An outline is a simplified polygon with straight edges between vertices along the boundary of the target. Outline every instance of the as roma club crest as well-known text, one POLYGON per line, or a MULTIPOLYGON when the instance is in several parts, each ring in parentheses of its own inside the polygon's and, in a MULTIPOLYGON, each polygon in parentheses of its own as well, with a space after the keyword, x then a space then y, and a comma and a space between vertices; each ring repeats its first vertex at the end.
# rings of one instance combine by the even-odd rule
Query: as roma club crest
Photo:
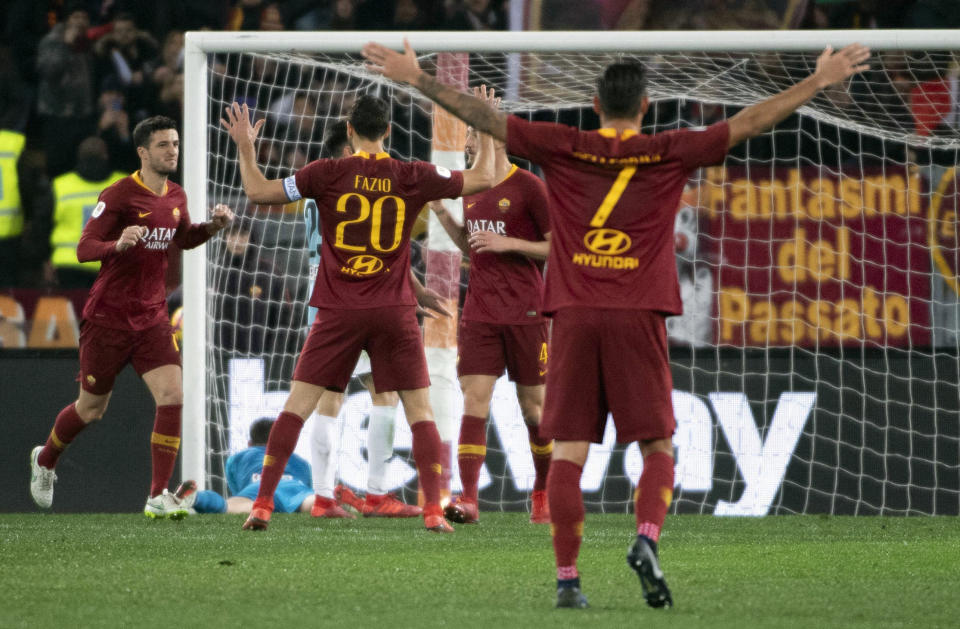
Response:
POLYGON ((499 210, 504 213, 508 211, 511 205, 510 200, 506 198, 499 199, 498 206, 499 210))
POLYGON ((178 207, 175 207, 172 212, 172 214, 175 219, 179 219, 181 213, 178 207))
POLYGON ((960 235, 957 230, 958 214, 960 210, 960 185, 955 168, 950 168, 942 176, 932 197, 929 209, 928 232, 929 244, 935 265, 946 282, 956 293, 960 295, 960 235))

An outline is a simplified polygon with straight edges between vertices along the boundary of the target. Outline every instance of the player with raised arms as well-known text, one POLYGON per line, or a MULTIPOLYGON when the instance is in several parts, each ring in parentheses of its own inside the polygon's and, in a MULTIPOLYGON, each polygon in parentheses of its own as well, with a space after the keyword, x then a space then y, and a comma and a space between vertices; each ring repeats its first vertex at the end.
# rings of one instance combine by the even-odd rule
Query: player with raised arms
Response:
POLYGON ((79 262, 98 260, 103 262, 85 305, 79 343, 79 398, 60 411, 45 445, 34 448, 31 455, 31 495, 38 506, 47 509, 52 505, 55 467, 64 450, 90 422, 100 419, 106 410, 116 376, 130 362, 152 393, 157 406, 151 441, 152 479, 144 513, 152 518, 182 518, 187 512, 167 489, 180 444, 182 399, 181 361, 167 314, 165 286, 169 244, 174 241, 182 249, 191 249, 207 241, 234 218, 228 206, 216 205, 209 223, 191 224, 185 192, 167 178, 177 171, 180 143, 175 121, 164 116, 146 118, 135 127, 133 137, 141 163, 140 170, 104 189, 76 247, 79 262))
POLYGON ((286 179, 266 180, 256 163, 254 145, 264 120, 251 124, 249 109, 234 102, 221 121, 238 148, 240 170, 245 193, 255 203, 279 204, 307 197, 316 200, 322 232, 322 253, 310 305, 319 309, 297 363, 289 395, 271 433, 266 449, 260 491, 244 529, 266 529, 271 518, 273 492, 304 423, 325 390, 344 391, 362 349, 369 353, 375 388, 399 393, 413 437, 413 455, 425 496, 423 515, 426 529, 437 532, 451 532, 440 507, 441 445, 428 398, 429 378, 410 280, 410 237, 417 211, 430 200, 472 194, 491 187, 492 179, 492 146, 483 149, 474 167, 465 171, 452 171, 424 162, 403 162, 391 158, 382 148, 389 131, 389 105, 371 94, 356 99, 348 117, 348 134, 356 153, 350 158, 316 160, 286 179))
POLYGON ((423 72, 408 42, 402 54, 372 42, 362 50, 370 68, 395 81, 410 84, 466 123, 507 143, 507 151, 541 165, 549 192, 552 234, 543 310, 553 316, 551 359, 541 433, 556 440, 547 486, 557 571, 557 607, 587 608, 576 564, 583 530, 584 508, 579 480, 592 442, 601 442, 608 411, 613 413, 619 443, 638 441, 644 461, 635 499, 636 536, 627 553, 627 564, 638 573, 646 603, 653 607, 672 607, 672 598, 659 563, 657 544, 674 486, 672 385, 664 317, 682 312, 674 253, 675 211, 685 183, 696 168, 722 162, 729 148, 772 127, 822 90, 868 68, 869 48, 854 43, 836 52, 829 46, 818 59, 815 71, 799 83, 704 130, 682 129, 650 136, 641 133, 641 121, 648 107, 643 65, 628 61, 609 64, 598 79, 594 106, 603 127, 591 132, 555 123, 531 122, 489 108, 485 102, 445 85, 423 72))
MULTIPOLYGON (((348 487, 336 484, 336 478, 340 429, 339 415, 343 405, 344 393, 332 390, 324 391, 317 404, 311 439, 312 478, 315 497, 311 513, 312 517, 329 518, 350 518, 355 516, 342 506, 347 506, 367 517, 388 517, 395 518, 416 517, 422 515, 422 508, 404 503, 387 490, 387 471, 389 462, 393 456, 394 428, 399 397, 395 391, 378 391, 373 382, 369 357, 366 352, 362 352, 353 373, 370 393, 372 404, 370 411, 367 435, 367 449, 368 469, 366 494, 362 499, 348 487)), ((304 206, 304 218, 307 230, 309 262, 314 277, 319 266, 322 240, 320 223, 316 203, 308 199, 304 206)), ((351 157, 353 151, 348 138, 347 120, 339 119, 331 122, 324 139, 324 156, 335 159, 351 157)), ((442 306, 437 293, 424 287, 411 271, 411 280, 418 304, 425 316, 433 316, 432 311, 445 316, 450 316, 442 306)), ((317 308, 310 306, 308 321, 314 321, 317 308)))
MULTIPOLYGON (((503 142, 495 142, 495 187, 464 199, 464 224, 458 223, 438 200, 430 206, 455 244, 470 258, 469 282, 458 333, 458 374, 464 397, 464 414, 461 422, 457 456, 463 493, 445 507, 445 515, 454 522, 477 523, 479 515, 478 482, 486 451, 486 423, 495 383, 505 370, 516 385, 517 397, 528 432, 535 473, 531 502, 531 523, 550 523, 546 486, 553 441, 538 434, 543 404, 547 354, 548 323, 540 311, 542 288, 542 262, 548 255, 550 238, 546 188, 542 179, 510 163, 503 142)), ((465 147, 468 165, 475 159, 479 136, 472 127, 467 132, 465 147)))

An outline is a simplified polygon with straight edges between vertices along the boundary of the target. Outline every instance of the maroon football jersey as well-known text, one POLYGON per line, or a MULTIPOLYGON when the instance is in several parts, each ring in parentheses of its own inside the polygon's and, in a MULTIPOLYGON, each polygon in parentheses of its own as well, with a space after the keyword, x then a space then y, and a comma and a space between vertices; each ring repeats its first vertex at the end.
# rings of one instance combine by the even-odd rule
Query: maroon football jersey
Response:
POLYGON ((410 235, 417 217, 425 203, 435 199, 460 197, 463 185, 462 173, 424 162, 406 162, 393 159, 386 153, 371 155, 359 150, 353 157, 337 159, 323 159, 312 162, 284 181, 284 190, 291 201, 304 197, 315 198, 319 213, 322 233, 320 262, 310 305, 316 307, 352 309, 416 304, 410 282, 410 235))
POLYGON ((544 311, 548 313, 567 306, 643 309, 678 315, 682 310, 674 252, 674 227, 676 211, 683 188, 695 168, 721 162, 726 155, 729 131, 725 120, 702 130, 683 129, 649 136, 629 131, 618 134, 613 128, 587 132, 559 124, 526 121, 514 116, 508 116, 507 151, 541 165, 549 193, 552 235, 546 275, 544 311))
POLYGON ((167 318, 165 278, 168 261, 167 249, 173 240, 183 249, 194 248, 210 238, 203 224, 191 224, 184 190, 178 185, 168 181, 163 195, 156 194, 143 183, 139 171, 116 182, 102 191, 97 205, 83 230, 77 249, 78 261, 100 260, 102 264, 83 310, 83 317, 100 326, 128 330, 142 330, 164 322, 167 318), (124 229, 132 224, 148 227, 147 235, 132 247, 122 252, 116 250, 115 245, 124 229))
MULTIPOLYGON (((468 288, 462 315, 463 319, 510 325, 543 322, 540 310, 543 286, 541 263, 519 253, 479 253, 472 249, 469 253, 470 269, 468 288)), ((538 177, 527 171, 514 166, 502 182, 489 190, 464 198, 464 225, 468 233, 489 231, 505 236, 531 241, 542 241, 549 228, 546 187, 538 177)))

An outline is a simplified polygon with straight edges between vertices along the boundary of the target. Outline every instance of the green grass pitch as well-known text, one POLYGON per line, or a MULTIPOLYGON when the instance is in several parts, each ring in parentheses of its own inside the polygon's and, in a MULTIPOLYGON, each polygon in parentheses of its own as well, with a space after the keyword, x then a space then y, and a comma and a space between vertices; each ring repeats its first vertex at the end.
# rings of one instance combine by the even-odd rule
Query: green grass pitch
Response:
POLYGON ((627 515, 588 515, 579 565, 590 610, 555 610, 553 560, 548 527, 528 524, 525 515, 484 513, 478 526, 458 526, 455 535, 428 534, 419 520, 321 521, 303 514, 275 515, 268 532, 241 532, 242 516, 195 516, 181 522, 151 521, 141 515, 0 515, 0 627, 303 627, 631 627, 798 627, 820 629, 827 627, 960 627, 960 526, 956 518, 904 518, 789 516, 729 520, 710 516, 669 516, 661 543, 661 560, 677 606, 671 610, 652 610, 643 603, 637 578, 624 561, 634 519, 627 515))

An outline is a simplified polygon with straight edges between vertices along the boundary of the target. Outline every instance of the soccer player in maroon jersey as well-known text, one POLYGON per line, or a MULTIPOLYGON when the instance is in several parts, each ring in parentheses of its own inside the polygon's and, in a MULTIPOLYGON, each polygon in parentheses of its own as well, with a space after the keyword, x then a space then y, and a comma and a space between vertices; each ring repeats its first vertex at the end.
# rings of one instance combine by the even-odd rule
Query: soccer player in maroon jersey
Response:
POLYGON ((349 139, 356 153, 350 158, 316 160, 286 179, 267 180, 256 165, 254 144, 264 120, 251 124, 247 106, 232 105, 221 122, 237 145, 244 191, 254 203, 283 203, 309 196, 317 202, 322 232, 320 264, 310 304, 319 310, 299 356, 287 402, 272 429, 265 454, 260 491, 244 529, 266 529, 272 510, 272 494, 290 454, 293 450, 304 422, 325 390, 344 391, 362 349, 368 350, 376 390, 399 392, 413 436, 413 453, 425 499, 423 514, 426 529, 437 532, 451 532, 440 507, 441 444, 429 403, 429 378, 410 280, 410 236, 417 213, 428 201, 476 193, 491 186, 493 174, 492 142, 488 139, 473 169, 453 172, 428 163, 394 161, 382 148, 389 131, 389 108, 385 100, 362 94, 353 105, 348 120, 349 139))
MULTIPOLYGON (((459 224, 438 201, 430 204, 446 232, 470 260, 469 282, 459 329, 457 370, 464 397, 464 413, 461 423, 457 458, 464 492, 445 507, 445 515, 454 522, 471 523, 478 522, 478 481, 486 450, 486 424, 494 385, 505 369, 516 384, 519 405, 528 430, 535 471, 530 520, 534 523, 550 523, 546 484, 553 442, 539 435, 546 371, 548 324, 539 310, 543 285, 541 266, 549 251, 549 224, 546 187, 537 176, 510 163, 503 142, 495 142, 495 187, 464 199, 464 224, 459 224)), ((478 134, 469 127, 465 148, 468 164, 475 159, 478 134)))
POLYGON ((144 513, 152 518, 182 518, 187 512, 167 489, 180 444, 182 397, 181 364, 167 313, 165 278, 169 243, 175 242, 182 250, 197 247, 226 226, 234 216, 227 206, 217 205, 208 223, 191 224, 184 189, 167 179, 177 168, 180 141, 174 120, 157 115, 138 124, 133 135, 142 168, 102 191, 76 249, 79 262, 99 260, 103 263, 84 307, 79 346, 79 397, 60 412, 45 445, 34 448, 31 455, 31 494, 38 507, 49 508, 52 503, 55 465, 63 451, 90 422, 100 419, 106 410, 116 375, 130 362, 146 384, 158 405, 151 439, 152 481, 144 513))
POLYGON ((829 46, 817 61, 815 72, 790 88, 703 130, 684 129, 650 136, 639 133, 647 104, 644 66, 631 62, 611 63, 599 77, 594 104, 603 128, 589 132, 559 124, 527 121, 489 108, 484 102, 441 83, 420 70, 415 53, 406 42, 403 54, 372 42, 363 49, 372 69, 396 81, 410 84, 469 125, 507 142, 508 153, 528 158, 542 167, 549 192, 552 233, 543 310, 552 315, 551 360, 541 433, 556 440, 547 486, 558 580, 557 607, 587 607, 576 565, 582 533, 584 509, 579 481, 591 442, 601 442, 608 410, 612 412, 619 442, 638 441, 644 462, 636 494, 637 535, 627 554, 627 562, 638 574, 646 602, 653 607, 672 606, 672 598, 658 562, 657 543, 674 487, 672 386, 664 317, 682 312, 673 247, 675 210, 685 184, 694 168, 721 162, 729 148, 770 128, 825 88, 868 68, 869 49, 856 43, 836 52, 829 46))

